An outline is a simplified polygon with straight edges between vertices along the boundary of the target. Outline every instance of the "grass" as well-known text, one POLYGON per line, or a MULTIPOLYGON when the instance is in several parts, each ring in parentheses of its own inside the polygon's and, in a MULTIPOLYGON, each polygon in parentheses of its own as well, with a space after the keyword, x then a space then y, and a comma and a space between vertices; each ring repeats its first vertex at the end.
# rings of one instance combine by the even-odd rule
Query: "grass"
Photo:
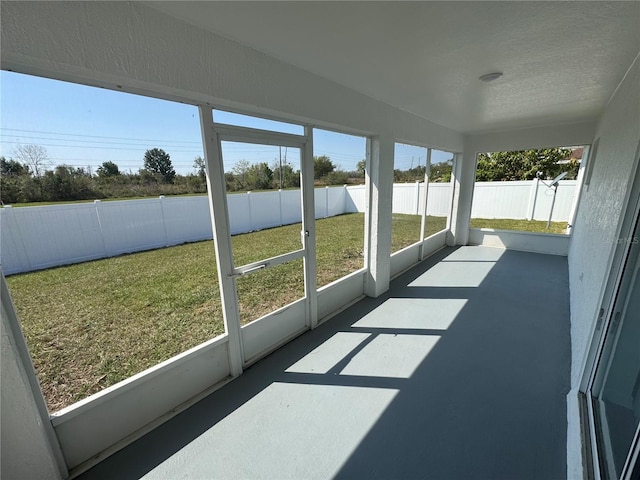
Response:
POLYGON ((544 233, 565 234, 567 226, 567 222, 551 222, 549 230, 546 229, 547 221, 525 220, 501 219, 494 219, 472 218, 471 221, 471 228, 486 228, 508 230, 531 232, 544 233))
MULTIPOLYGON (((213 242, 206 241, 11 276, 7 280, 49 409, 54 411, 69 405, 224 332, 213 242)), ((363 267, 364 214, 349 214, 316 221, 318 288, 363 267)), ((304 289, 302 260, 297 260, 238 278, 237 285, 241 322, 245 324, 303 296, 304 289)), ((232 237, 235 265, 241 265, 301 248, 300 223, 232 237)), ((396 251, 418 240, 420 216, 394 214, 392 248, 396 251)), ((427 225, 431 233, 444 228, 445 219, 429 217, 427 225)))

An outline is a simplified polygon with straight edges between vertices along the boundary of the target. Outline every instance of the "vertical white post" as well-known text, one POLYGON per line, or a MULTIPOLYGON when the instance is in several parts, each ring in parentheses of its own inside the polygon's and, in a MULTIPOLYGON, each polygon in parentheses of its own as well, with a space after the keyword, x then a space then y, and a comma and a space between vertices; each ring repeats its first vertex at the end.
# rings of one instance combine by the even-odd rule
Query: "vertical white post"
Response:
POLYGON ((591 150, 589 146, 585 146, 579 168, 571 207, 567 227, 566 233, 571 234, 578 206, 582 191, 584 175, 585 175, 586 167, 588 162, 592 161, 590 154, 591 150))
POLYGON ((329 186, 326 186, 325 189, 325 218, 327 218, 330 216, 329 213, 329 186))
POLYGON ((317 295, 316 240, 315 215, 314 168, 313 157, 313 134, 312 127, 307 125, 304 130, 307 142, 303 148, 301 163, 301 169, 302 221, 302 236, 304 252, 305 295, 307 299, 307 315, 306 324, 312 329, 316 327, 318 322, 317 295))
POLYGON ((349 193, 348 192, 347 185, 344 185, 343 188, 343 206, 342 213, 347 213, 347 201, 349 193))
POLYGON ((251 191, 247 191, 246 193, 248 206, 247 211, 249 222, 249 228, 248 232, 254 231, 252 217, 253 219, 252 210, 252 202, 251 191))
POLYGON ((424 181, 424 190, 423 209, 421 221, 420 242, 420 260, 424 260, 424 233, 426 225, 428 202, 429 181, 430 179, 431 153, 432 151, 429 147, 427 150, 426 163, 426 167, 424 181))
POLYGON ((453 245, 464 245, 468 244, 472 203, 475 180, 477 156, 474 147, 465 142, 465 150, 463 154, 456 155, 454 166, 452 170, 453 194, 450 230, 453 234, 453 238, 448 238, 448 244, 453 245))
POLYGON ((389 289, 392 222, 393 171, 394 155, 394 143, 393 138, 381 136, 371 138, 367 142, 367 164, 368 168, 366 174, 367 198, 367 209, 365 215, 365 255, 367 271, 364 290, 366 295, 376 298, 389 289))
POLYGON ((206 171, 206 176, 210 211, 213 229, 213 239, 215 247, 218 277, 225 327, 228 337, 228 344, 230 373, 233 377, 240 375, 243 370, 244 357, 235 284, 233 276, 233 255, 230 235, 223 161, 218 137, 214 130, 212 108, 205 106, 199 107, 206 171))
POLYGON ((68 470, 56 435, 54 431, 33 365, 4 277, 0 271, 1 360, 2 366, 1 384, 2 400, 1 418, 2 428, 2 470, 3 478, 45 478, 57 479, 68 478, 68 470))
POLYGON ((284 225, 283 216, 282 196, 282 189, 280 189, 278 190, 279 202, 279 222, 280 226, 284 225))
POLYGON ((161 213, 162 220, 164 233, 165 243, 164 241, 165 246, 169 246, 169 240, 167 231, 166 220, 164 209, 164 200, 165 196, 160 194, 159 198, 161 213))
POLYGON ((105 235, 104 229, 102 224, 100 212, 102 205, 100 200, 94 200, 94 204, 95 210, 96 215, 104 252, 104 256, 107 257, 111 256, 106 244, 105 235))
POLYGON ((537 200, 539 181, 537 177, 531 181, 532 183, 530 189, 529 199, 526 216, 525 218, 528 220, 534 220, 535 208, 537 200))

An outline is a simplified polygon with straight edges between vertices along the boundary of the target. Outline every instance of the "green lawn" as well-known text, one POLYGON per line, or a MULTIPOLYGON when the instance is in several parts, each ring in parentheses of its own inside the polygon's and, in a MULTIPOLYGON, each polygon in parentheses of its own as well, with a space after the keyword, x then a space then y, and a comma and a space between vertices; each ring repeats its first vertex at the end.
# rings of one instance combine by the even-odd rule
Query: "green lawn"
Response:
POLYGON ((471 228, 485 228, 520 231, 544 233, 565 234, 567 226, 567 222, 551 222, 549 230, 546 229, 547 221, 502 219, 494 219, 472 218, 471 221, 471 228))
MULTIPOLYGON (((213 242, 205 241, 29 273, 10 276, 7 280, 50 411, 55 411, 216 336, 224 332, 213 242)), ((363 267, 364 214, 348 214, 317 221, 317 239, 318 287, 322 286, 363 267)), ((239 278, 237 284, 241 320, 244 324, 302 297, 304 292, 302 259, 239 278)), ((232 237, 235 264, 240 265, 301 248, 300 223, 232 237)), ((417 241, 420 227, 420 216, 393 214, 393 252, 417 241)), ((445 219, 430 217, 426 226, 431 233, 444 228, 445 219)))

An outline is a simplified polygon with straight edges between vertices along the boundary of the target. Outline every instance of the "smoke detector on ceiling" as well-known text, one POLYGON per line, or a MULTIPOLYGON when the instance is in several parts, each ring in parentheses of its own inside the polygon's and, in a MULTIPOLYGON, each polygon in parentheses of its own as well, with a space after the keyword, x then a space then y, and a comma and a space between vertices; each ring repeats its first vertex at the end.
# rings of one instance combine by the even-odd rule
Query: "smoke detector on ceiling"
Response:
POLYGON ((480 76, 479 79, 484 82, 491 82, 503 76, 503 72, 493 72, 480 76))

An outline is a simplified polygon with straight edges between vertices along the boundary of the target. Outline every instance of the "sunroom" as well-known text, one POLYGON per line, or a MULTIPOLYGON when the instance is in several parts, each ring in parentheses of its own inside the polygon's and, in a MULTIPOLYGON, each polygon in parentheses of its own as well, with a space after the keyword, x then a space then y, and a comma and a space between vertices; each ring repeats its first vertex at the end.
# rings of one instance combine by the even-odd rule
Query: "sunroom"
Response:
MULTIPOLYGON (((639 478, 640 474, 640 299, 638 212, 640 208, 640 3, 625 2, 1 2, 1 67, 4 72, 187 105, 198 125, 207 195, 179 211, 175 199, 137 200, 164 218, 152 228, 115 201, 44 210, 2 207, 2 477, 10 478, 639 478), (140 241, 144 251, 196 240, 185 233, 202 228, 216 246, 210 253, 221 304, 217 319, 204 311, 199 322, 219 322, 225 330, 62 409, 48 409, 10 293, 12 274, 132 252, 114 232, 90 243, 101 251, 81 253, 81 237, 125 225, 127 230, 163 238, 140 241), (476 176, 479 154, 570 146, 582 154, 574 181, 540 177, 525 185, 483 186, 476 176), (314 189, 314 161, 324 134, 355 138, 362 152, 364 185, 314 189), (234 149, 260 149, 279 159, 280 185, 274 191, 230 195, 228 178, 234 149), (551 223, 562 216, 568 227, 561 235, 477 227, 473 222, 481 208, 517 207, 525 212, 514 217, 551 223), (266 287, 294 292, 293 297, 246 320, 247 281, 262 276, 266 287), (338 214, 356 224, 358 244, 340 261, 320 253, 345 232, 323 228, 323 220, 338 214), (255 239, 242 257, 238 235, 292 223, 288 237, 265 254, 255 239), (404 154, 411 170, 422 161, 421 180, 398 185, 393 176, 404 154), (409 244, 395 244, 399 215, 411 214, 415 221, 409 244), (295 189, 283 186, 283 157, 300 171, 295 189), (446 183, 431 181, 432 166, 440 161, 452 170, 446 183), (67 223, 42 227, 55 212, 81 226, 77 236, 67 223), (484 191, 525 188, 517 202, 484 191), (321 272, 347 262, 351 269, 331 278, 321 272), (297 284, 284 284, 284 268, 296 269, 297 284)), ((3 135, 12 128, 10 118, 2 118, 3 135)), ((48 312, 64 323, 64 314, 48 312)))

